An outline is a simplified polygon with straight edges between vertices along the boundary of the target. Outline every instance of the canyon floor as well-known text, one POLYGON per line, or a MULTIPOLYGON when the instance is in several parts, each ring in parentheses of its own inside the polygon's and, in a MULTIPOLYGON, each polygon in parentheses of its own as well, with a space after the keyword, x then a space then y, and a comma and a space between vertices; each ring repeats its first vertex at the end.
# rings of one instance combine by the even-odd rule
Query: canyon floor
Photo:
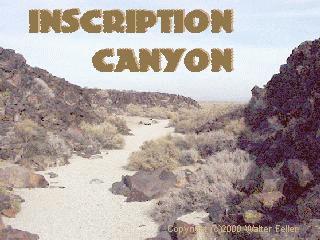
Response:
POLYGON ((139 203, 135 202, 131 203, 125 202, 125 197, 114 195, 109 190, 114 182, 121 180, 122 175, 133 175, 134 172, 125 170, 129 155, 134 151, 138 150, 144 141, 155 139, 173 132, 173 128, 167 128, 168 121, 163 120, 151 125, 139 124, 139 121, 148 121, 148 119, 134 118, 128 118, 128 125, 134 135, 125 137, 126 144, 123 150, 112 150, 90 159, 85 159, 78 156, 73 156, 69 165, 53 168, 39 173, 44 175, 50 183, 50 187, 45 189, 20 189, 15 192, 25 199, 22 210, 15 219, 4 219, 5 223, 19 229, 38 234, 41 240, 86 240, 90 239, 97 240, 113 239, 117 240, 134 239, 138 240, 156 236, 158 226, 147 214, 153 207, 154 201, 139 203), (55 172, 59 176, 55 178, 49 177, 48 172, 55 172))

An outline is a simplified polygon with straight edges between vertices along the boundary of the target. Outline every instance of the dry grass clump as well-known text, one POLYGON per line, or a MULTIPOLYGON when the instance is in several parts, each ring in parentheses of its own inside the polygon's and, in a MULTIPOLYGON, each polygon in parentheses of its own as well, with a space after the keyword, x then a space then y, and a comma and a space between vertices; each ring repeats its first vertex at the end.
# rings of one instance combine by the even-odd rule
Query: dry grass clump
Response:
POLYGON ((106 120, 105 122, 104 122, 100 124, 93 124, 82 122, 80 125, 80 127, 83 131, 85 135, 86 136, 99 143, 103 149, 121 149, 124 145, 124 141, 123 137, 119 134, 117 127, 116 127, 106 120))
POLYGON ((181 151, 175 144, 172 140, 172 136, 168 136, 155 140, 147 141, 140 147, 140 151, 133 152, 129 158, 129 162, 128 167, 129 170, 142 170, 151 171, 160 168, 174 169, 180 166, 179 160, 181 155, 181 151))
POLYGON ((232 183, 240 179, 244 179, 246 175, 254 164, 247 152, 237 149, 231 152, 227 150, 222 151, 209 158, 208 165, 203 166, 193 173, 187 186, 181 189, 172 191, 162 199, 158 201, 157 206, 151 214, 154 219, 165 227, 175 221, 179 217, 183 215, 194 211, 207 209, 214 204, 218 204, 220 207, 225 208, 230 197, 234 196, 236 192, 233 188, 232 183))
POLYGON ((237 145, 237 138, 234 134, 226 132, 222 130, 218 130, 220 131, 216 131, 205 133, 204 133, 197 135, 193 134, 188 136, 188 141, 197 149, 201 156, 201 157, 205 158, 218 152, 226 149, 231 151, 235 149, 237 145))
POLYGON ((175 127, 176 132, 183 133, 187 133, 194 132, 198 128, 208 122, 216 119, 235 110, 241 106, 240 104, 228 103, 202 103, 200 108, 193 108, 185 109, 187 108, 180 109, 172 117, 171 115, 170 125, 175 127))

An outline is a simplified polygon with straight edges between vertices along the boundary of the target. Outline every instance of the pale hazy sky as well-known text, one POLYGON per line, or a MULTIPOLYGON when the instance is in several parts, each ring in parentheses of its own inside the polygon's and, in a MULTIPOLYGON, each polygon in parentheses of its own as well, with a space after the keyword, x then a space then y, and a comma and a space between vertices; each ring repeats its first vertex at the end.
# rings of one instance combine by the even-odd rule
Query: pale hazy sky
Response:
POLYGON ((176 93, 192 97, 198 100, 245 101, 249 99, 253 85, 263 86, 286 60, 292 49, 304 41, 319 38, 320 12, 320 0, 268 0, 264 1, 250 0, 186 0, 182 1, 160 0, 85 0, 32 0, 24 1, 0 0, 0 47, 11 48, 24 55, 30 65, 46 69, 51 73, 81 86, 114 89, 119 89, 176 93), (57 9, 65 9, 79 7, 82 12, 89 9, 149 9, 182 8, 188 11, 194 9, 223 9, 232 8, 235 12, 234 32, 230 34, 213 34, 208 31, 198 34, 160 34, 157 28, 145 34, 89 34, 81 31, 71 34, 28 34, 28 10, 36 8, 57 9), (99 73, 92 66, 91 59, 96 51, 106 48, 124 48, 179 48, 183 47, 190 49, 202 47, 208 51, 212 48, 234 48, 234 73, 213 73, 208 71, 200 73, 189 73, 182 64, 175 73, 99 73))

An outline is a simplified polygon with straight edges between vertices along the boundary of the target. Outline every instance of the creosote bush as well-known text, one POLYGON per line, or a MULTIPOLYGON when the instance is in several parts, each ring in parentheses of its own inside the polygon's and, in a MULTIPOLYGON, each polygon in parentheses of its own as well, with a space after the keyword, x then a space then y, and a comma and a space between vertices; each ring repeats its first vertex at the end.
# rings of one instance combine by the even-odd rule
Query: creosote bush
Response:
POLYGON ((227 200, 236 194, 236 190, 233 189, 232 183, 240 179, 244 179, 247 174, 254 165, 248 153, 237 148, 235 151, 224 150, 215 154, 208 159, 208 164, 201 167, 197 170, 193 172, 186 187, 179 189, 175 189, 159 200, 151 215, 153 219, 165 227, 174 222, 180 216, 199 210, 205 210, 212 206, 212 204, 217 204, 222 208, 227 207, 227 200))
POLYGON ((80 124, 80 128, 84 131, 84 133, 87 137, 91 138, 96 141, 101 145, 103 149, 121 149, 124 145, 124 141, 123 137, 119 134, 117 127, 116 127, 107 121, 104 122, 100 124, 92 124, 83 122, 80 124))
POLYGON ((171 136, 167 136, 156 140, 147 141, 140 147, 140 151, 133 152, 129 158, 128 169, 133 170, 142 170, 151 171, 160 168, 174 169, 180 166, 179 160, 181 155, 181 151, 174 143, 171 136))

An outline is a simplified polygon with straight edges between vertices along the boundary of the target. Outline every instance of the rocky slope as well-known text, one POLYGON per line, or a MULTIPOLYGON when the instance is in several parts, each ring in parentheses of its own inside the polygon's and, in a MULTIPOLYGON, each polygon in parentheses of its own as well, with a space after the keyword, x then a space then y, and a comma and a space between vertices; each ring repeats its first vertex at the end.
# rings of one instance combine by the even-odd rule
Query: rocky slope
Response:
MULTIPOLYGON (((277 235, 278 239, 319 239, 320 235, 319 228, 313 227, 319 223, 320 193, 320 105, 320 39, 310 42, 305 42, 293 51, 286 64, 280 67, 280 73, 274 75, 264 88, 255 87, 252 91, 253 96, 245 112, 246 123, 251 128, 251 133, 241 139, 240 144, 256 158, 257 168, 248 175, 246 180, 238 183, 236 187, 244 193, 239 198, 236 205, 232 206, 228 220, 235 224, 246 224, 275 226, 274 224, 296 226, 300 229, 295 233, 282 233, 277 235)), ((248 234, 247 239, 270 239, 274 235, 254 234, 248 234)))
POLYGON ((44 70, 29 66, 23 56, 11 50, 0 48, 0 151, 0 159, 7 160, 30 167, 41 169, 58 164, 66 164, 70 153, 68 148, 86 157, 99 152, 98 144, 85 137, 79 126, 81 122, 86 122, 91 124, 100 123, 105 119, 99 113, 101 109, 108 115, 120 108, 123 110, 129 104, 139 104, 147 107, 156 106, 174 106, 178 108, 182 106, 198 106, 197 102, 189 98, 170 94, 154 93, 140 93, 129 91, 86 89, 69 83, 64 79, 56 77, 44 70), (52 151, 53 145, 60 150, 52 151), (45 158, 39 155, 51 156, 45 158))

